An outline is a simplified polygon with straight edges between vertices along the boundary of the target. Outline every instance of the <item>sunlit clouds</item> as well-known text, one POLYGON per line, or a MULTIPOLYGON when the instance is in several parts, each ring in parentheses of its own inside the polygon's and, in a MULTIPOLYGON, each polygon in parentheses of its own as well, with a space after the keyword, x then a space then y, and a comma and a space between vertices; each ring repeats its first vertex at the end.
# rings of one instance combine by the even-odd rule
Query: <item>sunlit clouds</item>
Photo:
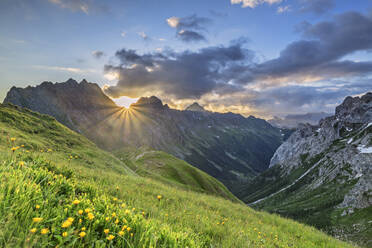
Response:
POLYGON ((266 3, 272 5, 272 4, 276 4, 282 2, 282 0, 231 0, 231 3, 234 4, 241 4, 243 8, 247 7, 254 8, 258 6, 259 5, 266 3))

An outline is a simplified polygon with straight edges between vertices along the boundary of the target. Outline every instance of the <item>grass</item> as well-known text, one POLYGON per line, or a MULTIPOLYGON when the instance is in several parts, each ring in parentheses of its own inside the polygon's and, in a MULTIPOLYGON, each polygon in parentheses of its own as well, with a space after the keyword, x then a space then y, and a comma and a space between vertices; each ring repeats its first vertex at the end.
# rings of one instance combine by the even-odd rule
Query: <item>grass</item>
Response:
POLYGON ((51 118, 11 107, 0 106, 0 181, 0 247, 7 247, 161 247, 353 247, 352 245, 339 241, 315 229, 278 216, 253 210, 245 205, 212 195, 183 189, 150 177, 139 176, 128 166, 110 154, 100 150, 89 141, 59 124, 51 118), (12 147, 18 148, 13 152, 12 147))
POLYGON ((170 185, 183 189, 206 193, 224 197, 225 198, 237 202, 239 201, 221 182, 202 171, 184 161, 162 151, 157 151, 144 147, 137 148, 127 147, 113 153, 130 168, 138 174, 148 178, 152 178, 170 185))

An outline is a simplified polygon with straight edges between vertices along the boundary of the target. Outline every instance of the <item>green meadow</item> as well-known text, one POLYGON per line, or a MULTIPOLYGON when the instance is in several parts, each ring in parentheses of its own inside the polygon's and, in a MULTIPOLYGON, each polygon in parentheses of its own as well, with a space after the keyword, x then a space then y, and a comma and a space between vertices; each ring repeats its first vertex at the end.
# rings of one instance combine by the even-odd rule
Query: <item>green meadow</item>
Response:
POLYGON ((171 156, 160 152, 149 152, 145 149, 119 151, 114 154, 101 150, 87 139, 63 126, 50 117, 12 106, 0 105, 0 247, 186 247, 335 247, 353 247, 353 245, 339 241, 311 227, 268 213, 256 211, 246 206, 229 193, 224 186, 206 174, 171 156))

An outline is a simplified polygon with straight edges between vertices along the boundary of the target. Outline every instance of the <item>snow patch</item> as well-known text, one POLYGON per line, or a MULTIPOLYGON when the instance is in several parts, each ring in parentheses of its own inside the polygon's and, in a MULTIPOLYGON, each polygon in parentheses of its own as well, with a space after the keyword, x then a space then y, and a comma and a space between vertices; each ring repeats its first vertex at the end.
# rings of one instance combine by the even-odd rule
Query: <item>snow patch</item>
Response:
POLYGON ((318 128, 316 131, 318 134, 321 130, 321 128, 318 128))
POLYGON ((358 149, 360 153, 372 153, 372 147, 358 146, 357 149, 358 149))
POLYGON ((353 140, 353 138, 350 138, 347 143, 348 144, 350 144, 353 140))

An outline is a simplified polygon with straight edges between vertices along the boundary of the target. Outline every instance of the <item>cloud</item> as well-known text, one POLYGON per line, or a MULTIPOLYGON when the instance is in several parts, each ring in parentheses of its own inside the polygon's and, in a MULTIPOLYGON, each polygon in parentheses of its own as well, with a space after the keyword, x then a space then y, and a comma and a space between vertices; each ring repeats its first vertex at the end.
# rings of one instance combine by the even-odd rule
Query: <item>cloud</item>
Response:
POLYGON ((291 11, 290 5, 285 5, 287 6, 279 6, 277 10, 277 13, 281 14, 287 12, 291 11))
POLYGON ((145 41, 150 41, 151 39, 151 37, 150 37, 143 31, 136 33, 145 41))
POLYGON ((190 16, 179 18, 181 17, 172 17, 167 19, 167 22, 170 27, 180 29, 184 29, 201 30, 205 29, 206 25, 212 22, 211 19, 204 17, 199 17, 195 14, 190 16))
POLYGON ((317 14, 323 14, 325 13, 334 7, 334 3, 333 0, 301 0, 301 3, 304 5, 301 7, 301 11, 306 12, 311 12, 317 14))
POLYGON ((54 66, 34 65, 33 67, 37 69, 48 70, 60 71, 65 72, 70 72, 79 74, 90 73, 96 73, 97 71, 93 69, 84 69, 72 67, 68 67, 54 66))
POLYGON ((244 8, 248 7, 253 8, 257 7, 259 5, 266 3, 270 5, 275 4, 281 3, 283 1, 281 0, 231 0, 231 4, 242 4, 243 9, 244 8))
POLYGON ((54 4, 62 8, 70 9, 72 11, 81 11, 85 13, 86 14, 88 14, 92 12, 100 13, 101 12, 107 12, 109 8, 105 5, 100 5, 95 2, 96 1, 90 0, 48 0, 49 2, 54 4))
POLYGON ((176 29, 177 30, 176 37, 182 41, 185 42, 189 42, 206 41, 206 40, 205 36, 200 32, 206 31, 206 26, 212 22, 212 20, 208 18, 202 17, 200 17, 194 14, 189 16, 183 17, 171 17, 166 20, 169 26, 176 29))
MULTIPOLYGON (((372 49, 372 17, 355 12, 348 12, 334 16, 329 20, 311 24, 307 22, 297 27, 297 31, 301 38, 288 44, 280 53, 278 57, 261 62, 256 57, 256 53, 244 47, 249 39, 236 39, 227 46, 213 46, 194 51, 177 52, 170 49, 163 49, 156 52, 140 54, 133 50, 123 49, 116 52, 116 57, 120 63, 105 65, 105 73, 113 75, 117 78, 117 84, 106 88, 104 92, 113 97, 127 96, 132 97, 139 97, 145 95, 157 95, 173 106, 179 107, 192 102, 196 99, 208 109, 218 111, 233 111, 242 113, 246 115, 253 114, 260 116, 305 112, 324 111, 332 111, 336 103, 340 102, 347 95, 361 94, 371 89, 372 79, 372 60, 356 61, 351 59, 355 52, 368 51, 372 49)), ((178 26, 177 22, 173 22, 173 26, 178 26)))
MULTIPOLYGON (((229 79, 225 79, 224 73, 229 69, 232 64, 238 64, 250 59, 251 52, 240 45, 242 44, 237 44, 226 47, 210 47, 202 49, 196 52, 186 51, 177 53, 171 50, 165 50, 161 53, 149 53, 141 55, 133 50, 123 49, 116 52, 116 56, 120 61, 120 65, 106 65, 104 69, 106 73, 116 73, 120 76, 117 85, 107 88, 105 92, 111 96, 116 97, 124 96, 137 97, 147 94, 169 95, 175 99, 196 98, 200 98, 202 95, 217 89, 227 88, 229 79)), ((230 88, 237 87, 241 87, 231 85, 230 88)))
POLYGON ((182 30, 177 33, 177 37, 181 40, 185 42, 202 41, 204 40, 205 42, 206 38, 204 36, 197 32, 188 30, 182 30))
POLYGON ((105 56, 105 53, 102 51, 101 51, 95 50, 97 51, 93 51, 92 54, 94 58, 99 59, 104 56, 105 56))
POLYGON ((246 83, 252 81, 265 81, 273 83, 285 81, 285 82, 292 81, 298 82, 315 81, 324 78, 342 77, 368 73, 372 72, 372 61, 357 62, 341 59, 344 57, 358 51, 364 51, 372 49, 372 18, 356 12, 348 12, 334 17, 332 21, 321 22, 314 25, 310 24, 302 25, 303 29, 299 30, 305 39, 290 43, 285 49, 281 51, 279 57, 257 64, 242 68, 242 81, 246 83))

